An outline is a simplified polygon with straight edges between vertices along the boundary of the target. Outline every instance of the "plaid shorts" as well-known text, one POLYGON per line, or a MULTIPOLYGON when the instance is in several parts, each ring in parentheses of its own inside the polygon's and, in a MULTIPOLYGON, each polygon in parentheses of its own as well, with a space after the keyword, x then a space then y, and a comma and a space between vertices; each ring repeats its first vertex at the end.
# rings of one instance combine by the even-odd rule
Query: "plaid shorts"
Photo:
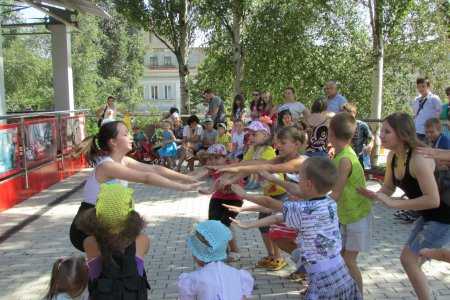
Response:
POLYGON ((306 266, 309 279, 309 285, 304 299, 311 300, 323 300, 327 299, 332 300, 362 300, 362 297, 356 283, 351 276, 341 256, 340 255, 328 261, 321 264, 326 266, 323 266, 316 272, 315 268, 310 266, 306 266))

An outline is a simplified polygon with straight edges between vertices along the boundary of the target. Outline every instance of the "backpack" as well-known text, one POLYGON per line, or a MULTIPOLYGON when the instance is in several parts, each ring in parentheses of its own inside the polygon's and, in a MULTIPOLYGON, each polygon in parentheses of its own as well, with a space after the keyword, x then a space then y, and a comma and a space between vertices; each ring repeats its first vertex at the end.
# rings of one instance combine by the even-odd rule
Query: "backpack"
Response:
POLYGON ((145 271, 142 277, 138 274, 135 258, 135 243, 133 243, 128 247, 127 247, 124 253, 113 253, 112 258, 114 262, 107 265, 103 264, 101 273, 99 277, 92 281, 89 281, 88 287, 91 300, 147 300, 147 290, 151 288, 148 283, 145 271))

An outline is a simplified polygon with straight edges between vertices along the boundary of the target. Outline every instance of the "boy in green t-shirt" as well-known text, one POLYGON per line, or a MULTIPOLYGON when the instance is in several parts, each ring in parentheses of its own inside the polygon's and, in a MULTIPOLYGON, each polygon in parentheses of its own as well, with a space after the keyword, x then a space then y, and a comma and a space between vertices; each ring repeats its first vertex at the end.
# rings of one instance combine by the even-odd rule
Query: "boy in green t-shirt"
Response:
POLYGON ((357 155, 351 147, 351 143, 356 127, 356 121, 354 117, 348 113, 344 112, 335 115, 330 122, 328 134, 328 139, 335 149, 335 155, 333 162, 336 166, 338 170, 338 178, 330 196, 337 201, 339 222, 342 239, 342 255, 352 276, 357 283, 362 294, 363 288, 361 273, 357 264, 357 257, 360 251, 369 251, 372 232, 372 204, 370 200, 358 193, 358 188, 365 188, 366 184, 363 170, 357 155))

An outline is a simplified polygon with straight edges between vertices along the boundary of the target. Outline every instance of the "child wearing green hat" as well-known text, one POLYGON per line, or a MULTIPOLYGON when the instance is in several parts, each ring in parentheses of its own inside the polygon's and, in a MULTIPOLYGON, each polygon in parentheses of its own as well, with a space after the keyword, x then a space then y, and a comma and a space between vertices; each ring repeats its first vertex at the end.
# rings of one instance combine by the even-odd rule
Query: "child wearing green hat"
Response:
POLYGON ((219 299, 228 300, 238 300, 245 299, 250 296, 253 290, 254 280, 248 271, 243 270, 239 270, 223 263, 227 256, 226 251, 228 243, 232 236, 230 230, 219 221, 209 220, 197 224, 194 233, 187 240, 187 245, 193 254, 194 260, 200 268, 194 272, 181 274, 178 280, 178 284, 180 300, 196 299, 201 300, 219 299))
POLYGON ((83 244, 88 262, 89 274, 89 282, 88 287, 90 296, 92 300, 115 299, 143 300, 147 298, 147 290, 149 286, 144 268, 144 257, 149 249, 149 237, 141 233, 147 223, 143 219, 134 209, 133 190, 120 184, 101 184, 96 207, 86 210, 80 217, 77 225, 85 232, 89 234, 83 244), (127 295, 122 299, 117 295, 127 295), (134 287, 128 290, 130 286, 134 287))

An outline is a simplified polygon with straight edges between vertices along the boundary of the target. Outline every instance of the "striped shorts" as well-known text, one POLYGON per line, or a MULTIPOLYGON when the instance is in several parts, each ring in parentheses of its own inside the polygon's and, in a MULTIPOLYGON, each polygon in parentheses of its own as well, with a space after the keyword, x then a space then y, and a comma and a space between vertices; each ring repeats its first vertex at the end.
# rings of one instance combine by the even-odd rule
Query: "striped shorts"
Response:
POLYGON ((326 262, 320 264, 321 266, 312 265, 308 266, 305 266, 309 279, 309 285, 304 299, 311 300, 362 300, 362 297, 356 283, 351 276, 341 256, 340 255, 326 262))

